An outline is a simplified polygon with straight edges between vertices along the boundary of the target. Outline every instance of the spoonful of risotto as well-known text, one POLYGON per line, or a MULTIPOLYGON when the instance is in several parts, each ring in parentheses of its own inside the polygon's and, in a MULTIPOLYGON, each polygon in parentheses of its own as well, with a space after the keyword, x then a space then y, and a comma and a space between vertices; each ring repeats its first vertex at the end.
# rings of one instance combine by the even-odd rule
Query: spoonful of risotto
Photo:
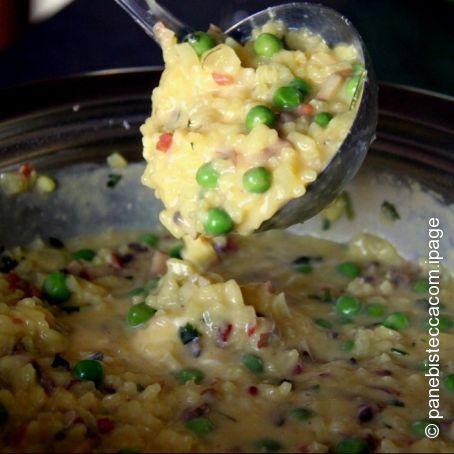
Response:
POLYGON ((159 86, 153 91, 153 113, 142 128, 145 158, 148 163, 142 181, 155 190, 165 207, 160 216, 161 222, 177 237, 219 236, 233 231, 243 234, 275 228, 284 228, 311 218, 334 199, 357 172, 375 135, 377 116, 377 88, 368 54, 360 36, 349 21, 333 10, 316 4, 292 3, 269 8, 244 19, 224 32, 213 26, 206 32, 194 31, 152 0, 116 0, 162 48, 166 66, 159 86))

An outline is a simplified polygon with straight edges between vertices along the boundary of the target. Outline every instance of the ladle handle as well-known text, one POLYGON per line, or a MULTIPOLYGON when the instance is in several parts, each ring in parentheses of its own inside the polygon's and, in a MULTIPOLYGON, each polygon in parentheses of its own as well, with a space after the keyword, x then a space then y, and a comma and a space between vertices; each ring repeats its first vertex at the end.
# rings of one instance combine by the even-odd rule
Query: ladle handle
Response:
POLYGON ((194 30, 182 22, 167 10, 158 4, 156 0, 115 0, 145 31, 148 35, 158 42, 154 31, 154 27, 157 23, 161 22, 168 28, 174 31, 176 35, 179 39, 182 39, 194 30))

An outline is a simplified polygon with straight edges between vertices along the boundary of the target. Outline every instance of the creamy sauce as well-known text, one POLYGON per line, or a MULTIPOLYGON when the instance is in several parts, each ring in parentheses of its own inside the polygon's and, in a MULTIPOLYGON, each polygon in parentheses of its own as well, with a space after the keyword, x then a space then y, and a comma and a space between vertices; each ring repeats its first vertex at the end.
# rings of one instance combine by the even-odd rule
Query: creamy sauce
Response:
MULTIPOLYGON (((186 43, 178 44, 170 30, 158 29, 167 66, 153 97, 153 115, 143 127, 145 156, 149 164, 142 179, 165 202, 161 220, 176 238, 184 237, 186 246, 165 233, 110 235, 64 243, 55 238, 0 253, 0 451, 85 452, 452 452, 454 448, 452 413, 454 406, 453 277, 444 271, 441 285, 440 346, 442 377, 440 388, 440 435, 435 441, 424 438, 428 398, 427 363, 428 269, 406 262, 387 241, 364 232, 346 245, 277 231, 251 236, 220 235, 233 231, 251 233, 291 198, 300 196, 331 159, 348 132, 354 118, 364 72, 354 47, 343 45, 330 49, 321 38, 306 31, 289 31, 274 22, 254 32, 253 41, 243 46, 219 36, 204 38, 212 47, 206 51, 186 43), (294 87, 295 77, 300 90, 310 89, 291 109, 281 109, 271 124, 244 121, 253 106, 271 106, 280 87, 294 87), (256 46, 264 32, 274 35, 264 43, 279 48, 272 56, 258 56, 256 46), (223 210, 221 231, 218 222, 206 228, 211 209, 223 210), (260 168, 258 189, 256 175, 245 183, 246 172, 260 168), (199 175, 200 167, 210 164, 209 174, 199 175)), ((335 203, 325 213, 335 219, 340 209, 335 203)), ((264 110, 265 119, 277 113, 264 110)))
MULTIPOLYGON (((449 452, 453 448, 451 420, 445 419, 439 439, 431 441, 416 435, 411 425, 427 416, 427 380, 421 367, 427 346, 425 294, 414 291, 415 283, 425 279, 426 271, 403 260, 388 242, 364 233, 346 245, 276 231, 250 237, 230 237, 225 250, 218 253, 218 263, 202 274, 191 265, 178 259, 167 259, 176 242, 162 234, 155 249, 136 241, 136 236, 103 238, 69 244, 69 249, 92 248, 97 253, 91 262, 73 261, 69 251, 36 244, 33 249, 9 251, 12 257, 21 259, 14 271, 0 275, 0 352, 1 401, 11 415, 2 433, 2 450, 20 449, 103 452, 128 448, 140 451, 250 451, 327 452, 348 436, 368 441, 371 450, 382 452, 449 452), (47 305, 44 296, 26 297, 50 272, 64 268, 68 273, 67 283, 72 297, 61 305, 47 305), (95 355, 104 370, 104 382, 96 388, 94 382, 75 380, 73 368, 77 362, 95 355), (132 304, 144 302, 158 311, 145 323, 133 328, 125 321, 132 304), (350 316, 340 313, 337 302, 343 294, 357 298, 361 306, 357 313, 350 316), (405 313, 409 325, 399 331, 382 325, 393 312, 405 313), (130 290, 141 288, 154 276, 160 277, 158 287, 129 297, 130 290), (356 265, 357 277, 348 277, 337 268, 345 262, 356 265), (201 419, 209 426, 205 434, 195 433, 188 422, 201 419), (196 380, 182 383, 181 370, 199 370, 196 380), (184 344, 181 330, 191 324, 190 341, 184 344), (52 366, 57 355, 69 363, 69 368, 52 366), (12 273, 22 279, 22 284, 11 278, 12 273)), ((441 336, 442 372, 446 376, 454 359, 451 322, 441 336)), ((443 316, 452 321, 454 280, 445 273, 442 286, 443 316)), ((441 411, 448 419, 454 404, 453 392, 441 387, 441 411)))

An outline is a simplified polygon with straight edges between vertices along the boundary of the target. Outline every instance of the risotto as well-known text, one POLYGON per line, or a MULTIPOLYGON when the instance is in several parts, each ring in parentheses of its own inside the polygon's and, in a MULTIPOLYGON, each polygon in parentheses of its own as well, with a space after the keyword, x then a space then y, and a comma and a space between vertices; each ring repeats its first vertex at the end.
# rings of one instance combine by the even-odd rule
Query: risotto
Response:
POLYGON ((262 28, 254 31, 253 39, 242 46, 231 38, 199 33, 187 42, 178 43, 173 32, 160 26, 157 32, 163 51, 165 67, 159 86, 153 92, 153 113, 143 127, 144 156, 148 163, 143 179, 144 184, 152 188, 166 206, 160 217, 161 222, 176 237, 216 236, 232 231, 247 234, 255 230, 291 199, 303 196, 307 187, 326 166, 345 138, 355 118, 365 72, 362 61, 354 46, 343 44, 330 48, 320 36, 305 30, 289 31, 280 23, 269 23, 262 28))
MULTIPOLYGON (((0 452, 299 452, 303 453, 450 452, 454 450, 452 412, 454 405, 454 277, 442 272, 440 310, 434 315, 440 334, 441 373, 439 390, 440 436, 433 441, 426 438, 429 363, 427 359, 429 290, 427 265, 408 263, 383 239, 363 233, 346 245, 277 231, 247 236, 235 235, 252 232, 289 200, 304 194, 305 188, 323 170, 347 134, 356 113, 356 101, 360 96, 364 69, 353 46, 328 47, 321 38, 306 31, 288 31, 274 22, 255 32, 252 41, 242 46, 215 33, 196 33, 185 43, 177 43, 170 30, 158 29, 167 66, 153 97, 153 115, 143 127, 145 154, 148 164, 143 179, 166 205, 160 219, 173 236, 161 230, 142 234, 105 232, 102 236, 63 242, 57 238, 37 239, 31 246, 0 249, 0 452), (215 248, 203 248, 203 237, 209 238, 215 248)), ((327 222, 333 222, 350 203, 344 195, 325 212, 327 222)), ((108 164, 127 165, 115 155, 108 164)), ((399 217, 395 207, 388 203, 387 212, 399 217)), ((118 181, 110 174, 108 185, 113 188, 118 181)))
POLYGON ((388 242, 364 233, 345 245, 276 231, 247 237, 230 236, 218 255, 218 262, 201 274, 190 264, 179 259, 180 245, 163 233, 119 236, 111 235, 63 244, 56 239, 6 251, 1 255, 0 296, 0 451, 89 452, 215 451, 220 452, 452 452, 454 447, 451 417, 454 403, 453 302, 454 280, 445 272, 441 290, 442 310, 439 319, 442 366, 440 438, 431 441, 424 437, 427 409, 427 288, 427 269, 404 261, 388 242))

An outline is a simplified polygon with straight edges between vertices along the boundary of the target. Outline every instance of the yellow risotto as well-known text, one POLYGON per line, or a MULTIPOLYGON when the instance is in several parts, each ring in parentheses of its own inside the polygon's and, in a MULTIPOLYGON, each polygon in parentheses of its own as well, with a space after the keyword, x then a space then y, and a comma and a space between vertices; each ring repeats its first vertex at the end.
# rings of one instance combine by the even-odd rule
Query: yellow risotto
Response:
MULTIPOLYGON (((167 66, 153 96, 153 114, 143 127, 146 167, 143 179, 165 204, 160 220, 175 237, 161 230, 142 234, 111 234, 66 242, 52 237, 27 246, 0 250, 0 452, 282 452, 355 454, 375 452, 454 452, 454 278, 445 271, 441 273, 440 305, 430 309, 428 267, 406 262, 387 241, 364 232, 346 245, 277 231, 247 236, 238 235, 252 232, 289 200, 299 196, 325 167, 345 137, 355 116, 365 71, 353 46, 341 45, 331 48, 309 31, 286 31, 281 24, 269 23, 243 46, 217 34, 196 33, 185 43, 177 43, 172 31, 157 27, 167 66), (436 390, 440 420, 427 420, 428 376, 436 357, 427 355, 430 325, 435 321, 439 333, 438 357, 442 359, 436 390), (441 434, 431 441, 425 435, 429 421, 441 434)), ((344 193, 324 214, 332 222, 351 206, 344 193)), ((110 156, 109 165, 128 165, 118 154, 110 156)), ((399 217, 395 207, 387 202, 389 215, 399 217)))
POLYGON ((439 318, 441 367, 440 388, 441 436, 431 441, 424 437, 427 409, 427 287, 427 269, 405 262, 388 242, 363 233, 346 246, 276 231, 249 237, 230 237, 218 254, 218 263, 200 275, 190 264, 179 259, 180 245, 163 234, 108 236, 69 243, 66 247, 55 239, 2 253, 0 280, 0 451, 85 452, 214 452, 450 452, 454 451, 452 415, 454 404, 453 278, 444 273, 441 290, 442 310, 439 318))
POLYGON ((304 195, 307 185, 314 181, 330 160, 345 138, 354 120, 361 91, 361 82, 365 74, 361 60, 354 46, 345 44, 329 47, 321 37, 306 30, 289 31, 280 23, 270 23, 255 31, 252 40, 243 45, 231 39, 201 33, 188 42, 178 43, 173 32, 161 26, 156 30, 164 53, 165 67, 159 86, 153 92, 153 113, 143 127, 144 156, 148 163, 143 179, 144 184, 154 189, 156 196, 163 201, 165 207, 160 216, 161 222, 175 237, 217 236, 234 230, 244 235, 255 230, 290 200, 304 195))

